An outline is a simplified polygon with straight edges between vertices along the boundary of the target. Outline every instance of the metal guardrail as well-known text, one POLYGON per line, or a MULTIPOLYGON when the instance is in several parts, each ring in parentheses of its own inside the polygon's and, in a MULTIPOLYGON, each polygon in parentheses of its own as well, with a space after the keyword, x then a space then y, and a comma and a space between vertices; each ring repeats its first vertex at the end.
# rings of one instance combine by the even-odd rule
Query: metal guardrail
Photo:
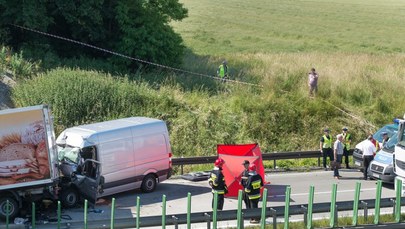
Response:
MULTIPOLYGON (((296 151, 294 152, 282 152, 262 153, 262 160, 273 160, 273 167, 276 168, 276 161, 279 160, 297 159, 312 158, 317 158, 319 167, 321 163, 322 154, 318 151, 296 151)), ((176 166, 181 166, 181 174, 183 174, 183 166, 186 165, 201 164, 205 164, 214 163, 218 156, 203 156, 201 157, 190 157, 172 158, 172 164, 176 166)), ((349 150, 349 156, 352 156, 354 149, 349 150)))
MULTIPOLYGON (((207 228, 211 228, 208 225, 212 224, 212 218, 213 212, 195 212, 190 215, 191 219, 191 223, 207 223, 207 228)), ((140 218, 140 228, 147 227, 162 226, 162 216, 145 216, 140 218)), ((187 213, 182 214, 176 214, 166 215, 166 225, 181 225, 187 223, 187 213)), ((267 207, 266 214, 267 218, 273 217, 273 225, 277 225, 277 217, 281 217, 284 216, 285 210, 285 206, 281 206, 277 207, 267 207)), ((114 224, 114 228, 136 228, 136 218, 116 218, 114 224)), ((217 212, 217 221, 237 220, 237 210, 225 210, 217 212)), ((306 219, 306 214, 308 205, 291 205, 289 208, 289 215, 303 215, 305 223, 306 219)), ((110 220, 107 219, 103 220, 92 220, 88 222, 87 229, 109 228, 110 220)), ((262 209, 258 208, 256 209, 242 209, 244 219, 248 219, 256 217, 260 218, 262 209)), ((375 199, 369 199, 365 200, 362 200, 360 205, 366 217, 368 214, 368 210, 375 208, 375 199)), ((330 211, 330 203, 317 203, 313 205, 313 213, 324 213, 330 211)), ((83 221, 74 222, 62 223, 60 226, 61 229, 83 229, 83 221)), ((339 211, 351 211, 353 208, 353 201, 344 201, 335 203, 339 211)), ((382 208, 393 207, 394 205, 392 198, 381 199, 380 207, 382 208)), ((42 225, 37 225, 36 228, 41 229, 53 229, 57 228, 57 223, 49 223, 42 225)), ((405 206, 405 198, 401 198, 401 206, 405 206)), ((367 228, 367 225, 355 227, 358 228, 367 228)), ((390 224, 392 227, 398 224, 390 224)))

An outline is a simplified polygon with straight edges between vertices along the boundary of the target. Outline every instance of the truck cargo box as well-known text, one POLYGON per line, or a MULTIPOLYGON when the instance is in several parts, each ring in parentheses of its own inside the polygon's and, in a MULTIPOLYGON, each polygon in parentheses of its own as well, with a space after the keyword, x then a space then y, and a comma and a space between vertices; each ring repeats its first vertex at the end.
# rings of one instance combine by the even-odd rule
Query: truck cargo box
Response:
POLYGON ((3 110, 0 111, 0 190, 17 189, 28 187, 42 186, 48 184, 53 183, 58 176, 57 163, 57 153, 54 145, 55 140, 50 112, 46 105, 3 110))

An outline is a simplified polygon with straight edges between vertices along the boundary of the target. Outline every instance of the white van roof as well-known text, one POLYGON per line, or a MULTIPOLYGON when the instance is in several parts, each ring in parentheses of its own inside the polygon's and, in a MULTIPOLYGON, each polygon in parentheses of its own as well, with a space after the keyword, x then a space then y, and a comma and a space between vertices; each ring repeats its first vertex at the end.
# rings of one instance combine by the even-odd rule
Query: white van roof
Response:
POLYGON ((164 131, 167 131, 164 121, 156 119, 144 117, 129 117, 131 118, 126 118, 95 123, 83 125, 78 126, 66 129, 58 136, 57 140, 57 144, 65 144, 77 147, 84 147, 93 145, 97 143, 99 139, 96 137, 99 135, 108 135, 110 138, 119 137, 113 133, 120 130, 124 131, 129 128, 137 127, 140 129, 144 129, 141 127, 148 127, 146 132, 152 131, 153 132, 162 131, 162 128, 150 128, 150 126, 164 126, 164 131))

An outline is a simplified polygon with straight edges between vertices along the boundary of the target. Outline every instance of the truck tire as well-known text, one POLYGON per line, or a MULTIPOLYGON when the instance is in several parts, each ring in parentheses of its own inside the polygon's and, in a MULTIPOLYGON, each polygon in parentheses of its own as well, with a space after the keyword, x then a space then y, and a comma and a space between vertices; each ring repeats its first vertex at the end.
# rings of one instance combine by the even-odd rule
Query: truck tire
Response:
POLYGON ((60 195, 60 200, 63 206, 67 208, 72 208, 76 206, 79 202, 80 197, 79 196, 77 190, 76 190, 73 188, 67 188, 67 189, 62 191, 60 195))
POLYGON ((157 184, 156 179, 156 178, 153 174, 149 174, 145 176, 142 182, 141 189, 143 192, 148 193, 153 192, 155 189, 157 184))
POLYGON ((4 220, 7 216, 7 199, 9 202, 9 218, 10 220, 16 217, 19 212, 19 206, 17 201, 13 198, 9 196, 5 196, 0 198, 0 218, 4 220))

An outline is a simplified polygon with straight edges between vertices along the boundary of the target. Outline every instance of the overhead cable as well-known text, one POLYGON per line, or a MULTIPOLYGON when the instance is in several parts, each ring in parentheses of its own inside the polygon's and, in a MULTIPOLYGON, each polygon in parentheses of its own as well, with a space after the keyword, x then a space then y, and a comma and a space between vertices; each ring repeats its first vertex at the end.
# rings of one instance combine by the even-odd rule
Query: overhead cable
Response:
POLYGON ((81 45, 101 51, 107 53, 118 56, 135 61, 155 66, 166 69, 198 76, 209 78, 216 80, 245 85, 253 86, 258 87, 262 87, 261 85, 240 81, 228 79, 223 79, 219 77, 194 72, 186 70, 155 63, 137 58, 136 58, 123 54, 109 50, 92 45, 82 42, 71 39, 56 35, 44 32, 26 27, 14 24, 11 24, 11 25, 19 28, 25 30, 33 32, 50 37, 62 40, 81 45))

